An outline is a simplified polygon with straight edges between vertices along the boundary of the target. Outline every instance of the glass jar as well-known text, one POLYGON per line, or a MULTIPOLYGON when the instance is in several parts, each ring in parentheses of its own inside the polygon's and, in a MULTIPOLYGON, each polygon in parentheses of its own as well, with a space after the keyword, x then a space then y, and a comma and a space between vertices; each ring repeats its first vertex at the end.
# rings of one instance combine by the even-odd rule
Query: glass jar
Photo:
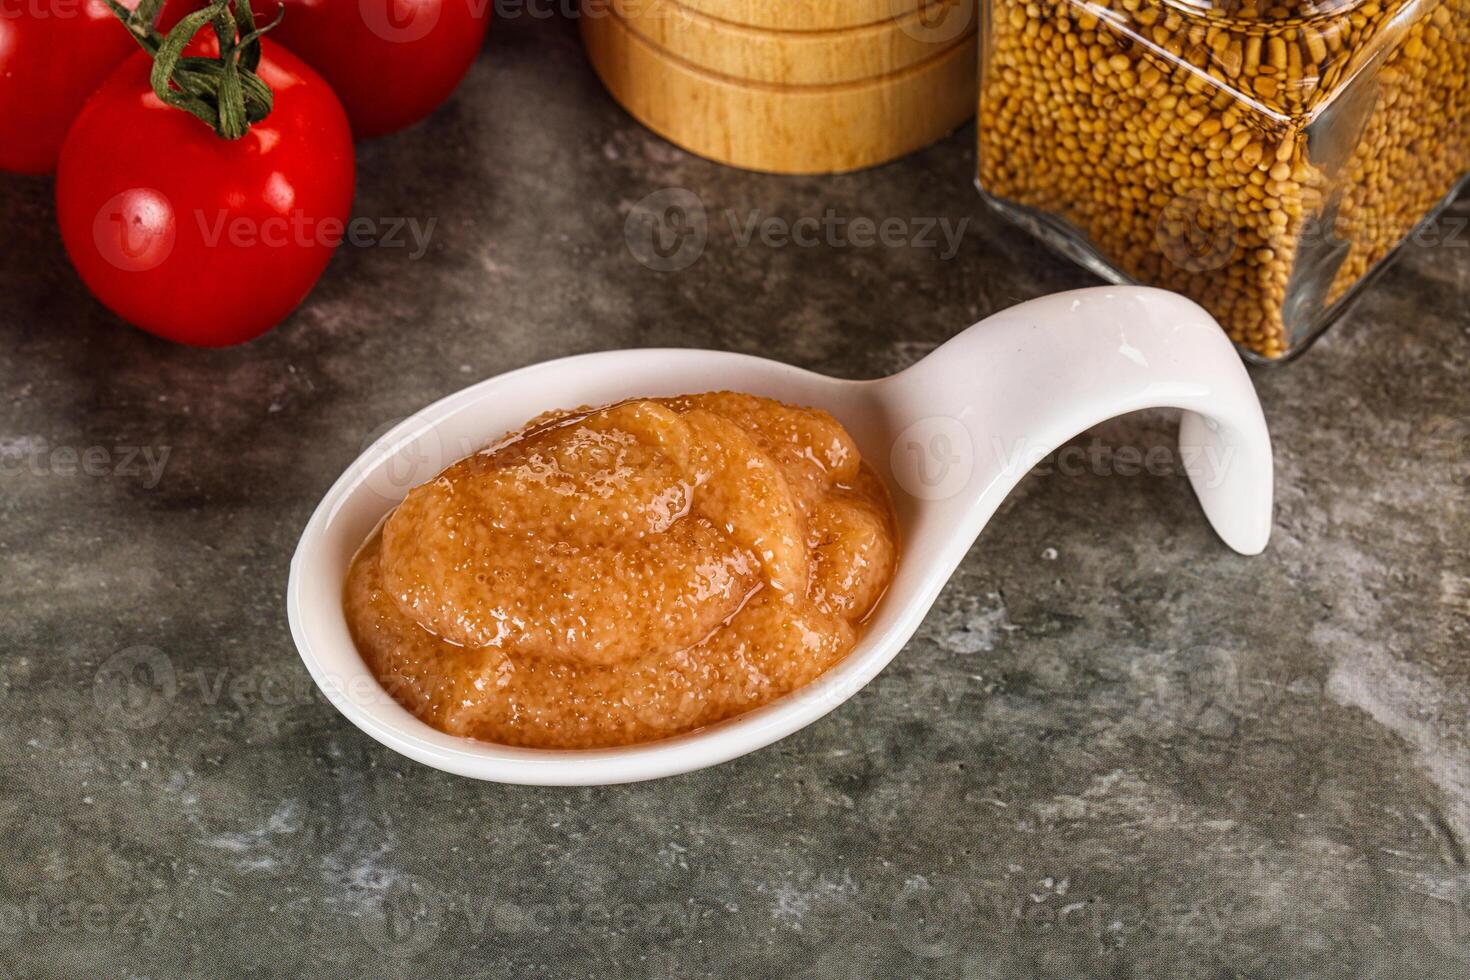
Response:
POLYGON ((1139 282, 1179 291, 1205 306, 1250 354, 1269 361, 1297 354, 1322 332, 1395 250, 1458 194, 1470 173, 1470 0, 983 0, 978 185, 988 201, 1059 250, 1113 281, 1139 282))

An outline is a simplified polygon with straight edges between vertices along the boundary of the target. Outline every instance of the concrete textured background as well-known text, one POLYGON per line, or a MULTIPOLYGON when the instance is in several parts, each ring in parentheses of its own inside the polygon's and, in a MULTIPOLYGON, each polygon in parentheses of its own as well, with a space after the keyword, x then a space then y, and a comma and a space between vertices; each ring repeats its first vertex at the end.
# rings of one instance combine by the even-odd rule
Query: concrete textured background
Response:
POLYGON ((1465 202, 1299 364, 1256 372, 1279 460, 1276 538, 1263 558, 1240 559, 1214 539, 1180 475, 1123 475, 1106 449, 1170 447, 1174 421, 1162 414, 1119 419, 1075 441, 1102 462, 1028 477, 977 543, 914 641, 876 682, 831 716, 774 747, 712 770, 643 785, 567 791, 478 784, 422 768, 375 745, 316 696, 288 636, 282 597, 294 541, 322 492, 380 427, 471 381, 557 355, 625 346, 704 346, 754 352, 822 371, 871 378, 907 365, 970 322, 1023 299, 1093 281, 984 211, 970 184, 972 128, 900 164, 837 178, 775 178, 730 171, 688 156, 644 131, 611 102, 584 64, 571 23, 525 16, 502 21, 457 98, 418 129, 361 147, 358 215, 436 221, 428 250, 344 247, 302 311, 260 342, 214 354, 175 347, 123 326, 86 296, 57 245, 46 181, 0 179, 0 435, 5 461, 0 539, 0 977, 149 976, 1453 977, 1470 973, 1470 516, 1470 239, 1465 202), (723 215, 818 216, 971 219, 954 257, 939 249, 742 246, 723 215), (686 272, 655 272, 636 261, 623 236, 632 203, 670 186, 695 190, 712 216, 707 250, 686 272), (92 448, 92 473, 71 472, 56 450, 92 448))

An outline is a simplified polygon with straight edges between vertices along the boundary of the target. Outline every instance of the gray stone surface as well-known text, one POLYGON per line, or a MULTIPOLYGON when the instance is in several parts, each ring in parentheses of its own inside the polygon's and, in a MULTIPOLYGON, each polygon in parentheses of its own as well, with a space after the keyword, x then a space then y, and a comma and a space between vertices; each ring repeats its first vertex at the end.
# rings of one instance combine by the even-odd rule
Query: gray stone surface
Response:
MULTIPOLYGON (((692 345, 756 352, 822 371, 868 378, 903 367, 973 320, 1018 301, 1092 281, 984 212, 971 187, 971 129, 898 165, 831 179, 780 179, 725 170, 673 150, 619 112, 586 69, 569 23, 527 18, 497 24, 486 53, 453 103, 419 129, 362 147, 357 214, 436 221, 429 251, 345 247, 304 309, 270 336, 214 354, 174 347, 123 326, 85 296, 57 245, 46 182, 0 179, 0 436, 6 456, 0 516, 0 977, 177 976, 1454 977, 1470 971, 1470 520, 1465 509, 1470 468, 1470 245, 1463 201, 1438 246, 1415 248, 1303 362, 1255 373, 1277 442, 1279 510, 1272 548, 1256 560, 1230 554, 1208 530, 1182 476, 1125 476, 1106 462, 1028 478, 977 543, 915 640, 874 684, 825 720, 771 748, 712 770, 637 786, 571 790, 485 785, 430 771, 378 747, 316 697, 289 637, 282 603, 290 551, 319 496, 380 426, 472 381, 559 354, 625 346, 692 345), (845 217, 970 218, 960 249, 742 246, 723 215, 821 216, 828 208, 845 217), (624 219, 633 201, 674 185, 697 190, 712 219, 705 255, 681 274, 649 271, 624 246, 624 219), (91 448, 94 474, 72 473, 54 450, 91 448), (132 452, 168 453, 156 481, 132 452)), ((1173 421, 1146 415, 1104 425, 1075 446, 1169 447, 1173 421)))

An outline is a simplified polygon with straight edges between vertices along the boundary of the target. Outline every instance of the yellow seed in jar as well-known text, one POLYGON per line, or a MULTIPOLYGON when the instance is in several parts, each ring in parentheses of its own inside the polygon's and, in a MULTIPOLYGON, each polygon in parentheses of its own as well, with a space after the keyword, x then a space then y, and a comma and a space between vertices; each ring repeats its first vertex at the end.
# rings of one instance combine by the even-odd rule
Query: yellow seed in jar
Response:
POLYGON ((1470 145, 1470 0, 1227 0, 1200 14, 1167 0, 985 0, 997 6, 982 68, 980 183, 989 194, 1055 214, 1082 231, 1099 254, 1132 278, 1184 292, 1210 308, 1232 337, 1268 357, 1284 354, 1315 314, 1365 275, 1465 173, 1470 145), (1350 245, 1325 266, 1312 267, 1318 282, 1306 303, 1292 301, 1300 241, 1307 233, 1332 234, 1350 245), (1357 145, 1318 137, 1318 132, 1344 132, 1344 125, 1317 114, 1349 84, 1373 90, 1357 145), (1322 231, 1314 226, 1331 200, 1337 224, 1322 231), (1207 238, 1226 229, 1229 243, 1212 252, 1207 238), (1361 52, 1373 50, 1378 61, 1362 72, 1361 52), (1011 28, 1019 8, 1024 26, 1011 28))
POLYGON ((1244 49, 1242 69, 1248 73, 1253 72, 1259 66, 1262 50, 1262 37, 1258 35, 1252 35, 1246 38, 1244 49))
POLYGON ((1321 34, 1309 28, 1305 32, 1305 41, 1311 58, 1314 63, 1319 65, 1327 59, 1328 55, 1327 45, 1321 34))
POLYGON ((1268 60, 1270 65, 1277 68, 1285 68, 1288 64, 1287 48, 1284 37, 1274 34, 1268 41, 1268 60))

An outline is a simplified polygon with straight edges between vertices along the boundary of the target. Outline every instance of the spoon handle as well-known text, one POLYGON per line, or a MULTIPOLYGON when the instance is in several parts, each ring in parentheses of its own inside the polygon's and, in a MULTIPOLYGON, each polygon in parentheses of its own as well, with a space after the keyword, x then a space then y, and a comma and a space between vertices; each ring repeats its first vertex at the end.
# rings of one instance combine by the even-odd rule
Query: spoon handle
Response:
POLYGON ((1209 521, 1228 546, 1248 556, 1263 551, 1271 530, 1273 486, 1272 450, 1261 408, 1248 374, 1218 323, 1192 301, 1159 289, 1109 286, 1051 295, 1010 308, 964 331, 919 363, 891 379, 885 400, 900 423, 891 458, 895 481, 914 498, 915 536, 934 536, 930 542, 957 562, 1005 497, 1030 469, 1079 433, 1103 421, 1136 410, 1163 407, 1182 408, 1178 465, 1186 470, 1209 521))

